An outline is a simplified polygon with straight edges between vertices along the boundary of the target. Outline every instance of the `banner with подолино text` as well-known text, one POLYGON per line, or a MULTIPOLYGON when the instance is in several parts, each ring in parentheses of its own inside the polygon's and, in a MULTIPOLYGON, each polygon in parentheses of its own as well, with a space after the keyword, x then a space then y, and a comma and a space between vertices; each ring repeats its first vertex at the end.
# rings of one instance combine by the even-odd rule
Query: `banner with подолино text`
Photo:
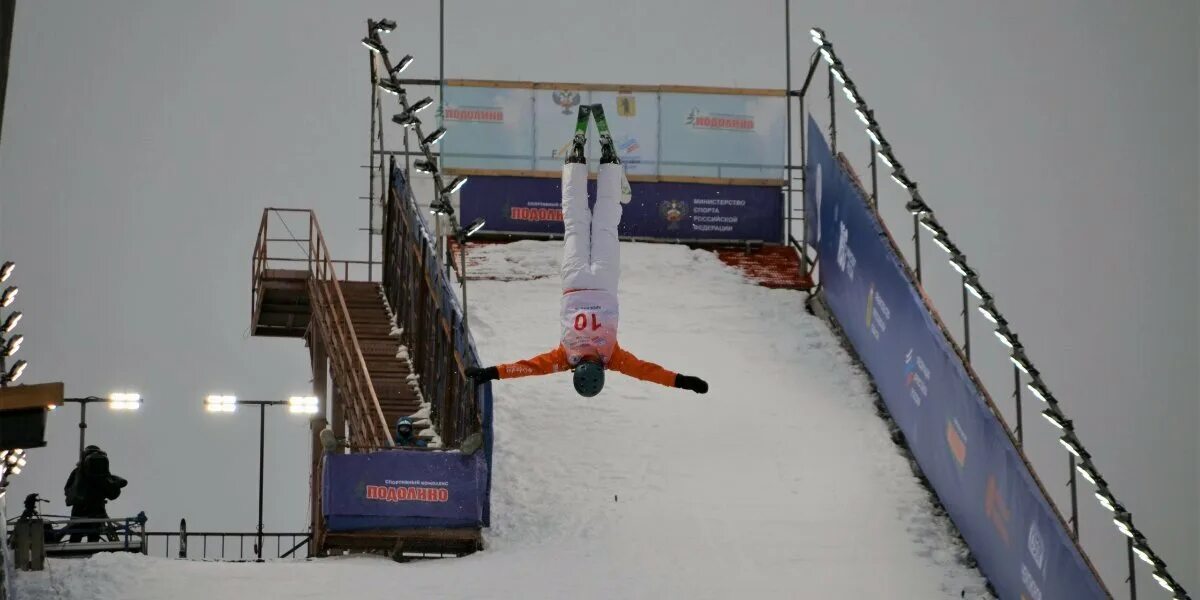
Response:
MULTIPOLYGON (((756 241, 766 243, 781 243, 783 229, 781 188, 775 186, 719 185, 661 182, 631 182, 633 198, 624 208, 619 233, 624 238, 689 241, 756 241)), ((560 178, 492 176, 472 176, 460 194, 460 216, 463 227, 482 216, 486 221, 484 233, 559 235, 563 233, 560 178)), ((589 198, 595 199, 595 180, 589 182, 589 198)))
POLYGON ((483 451, 468 456, 456 451, 449 452, 395 449, 368 453, 342 454, 326 454, 323 472, 322 507, 329 531, 350 531, 370 529, 396 529, 420 527, 484 527, 487 496, 487 461, 483 451))

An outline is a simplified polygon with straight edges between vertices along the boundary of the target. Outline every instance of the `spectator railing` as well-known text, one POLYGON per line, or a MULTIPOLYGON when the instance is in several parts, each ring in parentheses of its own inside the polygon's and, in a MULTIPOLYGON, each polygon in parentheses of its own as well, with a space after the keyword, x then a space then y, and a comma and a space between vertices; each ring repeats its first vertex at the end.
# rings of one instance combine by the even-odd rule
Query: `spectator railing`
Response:
MULTIPOLYGON (((186 519, 181 519, 179 531, 160 531, 146 532, 147 544, 147 553, 181 559, 227 561, 256 561, 254 543, 260 534, 254 531, 240 532, 207 531, 191 532, 187 530, 186 519), (161 540, 162 549, 160 554, 157 541, 149 548, 153 540, 161 540), (251 542, 247 548, 247 538, 251 542)), ((308 546, 313 538, 309 532, 265 532, 261 534, 264 541, 264 558, 271 544, 267 540, 274 538, 276 549, 274 559, 284 559, 301 557, 300 550, 308 546)))

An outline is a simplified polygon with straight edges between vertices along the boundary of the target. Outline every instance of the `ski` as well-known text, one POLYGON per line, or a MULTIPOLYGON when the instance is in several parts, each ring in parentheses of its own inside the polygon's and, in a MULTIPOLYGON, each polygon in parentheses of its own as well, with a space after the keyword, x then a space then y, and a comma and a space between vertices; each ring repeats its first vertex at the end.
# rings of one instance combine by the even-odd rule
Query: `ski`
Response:
MULTIPOLYGON (((602 104, 591 104, 591 113, 596 123, 602 151, 600 164, 621 164, 615 145, 604 114, 602 104)), ((621 185, 621 196, 620 200, 622 204, 626 204, 632 199, 632 192, 627 177, 622 168, 621 185)))
POLYGON ((600 142, 602 151, 601 164, 620 164, 621 162, 617 155, 611 134, 603 110, 602 104, 593 104, 591 107, 591 113, 596 122, 600 142))
POLYGON ((577 122, 572 142, 571 148, 567 154, 566 163, 586 163, 586 157, 584 153, 588 123, 591 116, 591 107, 581 104, 578 110, 577 122))

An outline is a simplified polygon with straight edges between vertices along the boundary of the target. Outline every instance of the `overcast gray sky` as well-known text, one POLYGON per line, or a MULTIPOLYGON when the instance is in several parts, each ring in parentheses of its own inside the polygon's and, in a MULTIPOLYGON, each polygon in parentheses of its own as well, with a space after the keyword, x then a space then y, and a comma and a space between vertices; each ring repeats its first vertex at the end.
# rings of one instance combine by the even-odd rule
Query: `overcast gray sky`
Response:
MULTIPOLYGON (((72 2, 18 2, 0 168, 0 256, 17 261, 28 382, 64 380, 70 395, 101 394, 125 386, 146 396, 145 410, 135 416, 92 410, 89 439, 109 449, 115 470, 133 481, 111 512, 148 511, 154 528, 171 528, 184 515, 194 528, 253 529, 256 427, 254 414, 208 417, 199 404, 208 391, 230 391, 246 398, 281 398, 310 385, 302 343, 249 338, 249 256, 262 206, 315 207, 335 255, 365 258, 364 151, 367 144, 367 58, 360 44, 366 18, 388 16, 400 22, 390 47, 418 55, 411 76, 437 76, 436 2, 72 2)), ((809 54, 808 26, 825 27, 902 161, 988 285, 1070 415, 1111 485, 1185 584, 1200 589, 1200 446, 1198 269, 1200 97, 1197 5, 1187 1, 816 0, 792 3, 796 63, 809 54)), ((447 2, 446 75, 472 78, 783 87, 782 2, 524 0, 501 3, 447 2)), ((305 427, 282 410, 268 422, 268 529, 300 530, 306 526, 305 427)), ((41 491, 63 509, 60 489, 75 454, 77 407, 68 407, 51 418, 51 448, 35 451, 14 492, 41 491)), ((1118 535, 1086 495, 1082 500, 1085 545, 1116 590, 1125 555, 1118 535)), ((975 362, 1003 406, 1012 377, 998 348, 980 341, 975 362)), ((1066 458, 1048 434, 1030 441, 1030 452, 1057 494, 1066 476, 1066 458)), ((951 270, 928 268, 927 287, 951 323, 956 296, 951 270)), ((846 128, 843 147, 864 159, 866 139, 846 128)), ((898 216, 899 196, 883 197, 889 216, 898 216)))

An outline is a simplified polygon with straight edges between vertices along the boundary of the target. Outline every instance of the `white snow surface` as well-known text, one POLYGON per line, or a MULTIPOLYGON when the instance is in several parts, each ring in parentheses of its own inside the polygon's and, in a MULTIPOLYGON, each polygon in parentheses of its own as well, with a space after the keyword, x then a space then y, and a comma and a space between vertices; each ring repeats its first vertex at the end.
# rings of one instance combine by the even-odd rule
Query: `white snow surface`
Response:
MULTIPOLYGON (((640 357, 710 381, 708 395, 661 387, 611 373, 600 396, 585 400, 574 393, 568 374, 495 382, 495 457, 492 516, 486 551, 465 558, 398 564, 383 558, 353 557, 243 564, 187 561, 129 555, 104 555, 85 560, 51 560, 47 572, 19 574, 20 600, 50 598, 137 599, 266 598, 310 599, 479 598, 979 598, 990 597, 978 572, 960 563, 965 551, 945 518, 938 516, 875 411, 867 378, 852 363, 825 324, 805 311, 801 292, 756 287, 710 253, 680 246, 623 244, 621 345, 640 357)), ((487 265, 519 265, 523 280, 471 282, 470 326, 488 364, 522 359, 553 347, 558 341, 559 243, 526 241, 474 250, 473 256, 487 265)))

